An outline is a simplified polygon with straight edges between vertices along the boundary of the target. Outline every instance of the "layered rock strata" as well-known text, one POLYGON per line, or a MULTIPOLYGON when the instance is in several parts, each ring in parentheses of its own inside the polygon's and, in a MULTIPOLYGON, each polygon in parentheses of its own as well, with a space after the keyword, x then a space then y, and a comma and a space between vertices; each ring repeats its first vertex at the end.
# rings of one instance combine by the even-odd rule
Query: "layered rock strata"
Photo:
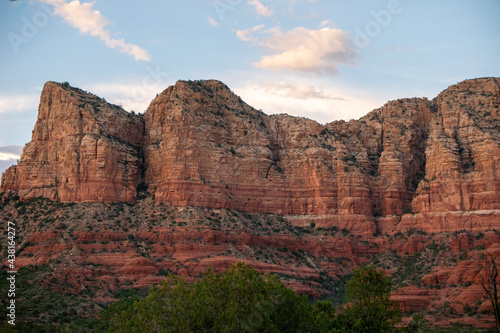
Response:
POLYGON ((485 230, 498 223, 500 214, 500 93, 500 78, 487 78, 465 81, 449 88, 432 101, 422 98, 394 100, 356 121, 336 121, 323 126, 309 119, 280 115, 269 116, 247 105, 220 81, 178 81, 155 98, 144 115, 136 116, 80 90, 51 82, 47 83, 42 93, 38 118, 32 140, 25 148, 19 164, 7 170, 2 178, 2 190, 16 190, 22 198, 41 196, 63 201, 134 201, 141 190, 147 189, 157 203, 185 206, 237 209, 250 212, 269 212, 286 215, 297 224, 315 222, 318 226, 329 227, 334 225, 365 234, 415 228, 437 231, 465 228, 485 230))
POLYGON ((38 117, 32 135, 32 141, 25 146, 19 164, 10 168, 3 174, 1 186, 2 190, 16 190, 21 198, 42 197, 69 202, 82 202, 86 201, 109 202, 123 201, 134 202, 137 197, 137 187, 140 183, 143 161, 141 145, 144 125, 142 117, 134 115, 93 95, 67 85, 47 82, 41 95, 38 117))

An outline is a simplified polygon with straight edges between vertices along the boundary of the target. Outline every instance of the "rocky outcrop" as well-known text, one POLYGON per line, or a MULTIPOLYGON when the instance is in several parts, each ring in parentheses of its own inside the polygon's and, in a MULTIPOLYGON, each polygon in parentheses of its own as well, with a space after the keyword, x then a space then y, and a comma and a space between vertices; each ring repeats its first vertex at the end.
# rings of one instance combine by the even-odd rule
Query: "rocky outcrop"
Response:
POLYGON ((142 118, 131 114, 117 106, 109 104, 97 97, 79 89, 70 87, 66 84, 47 82, 41 95, 38 118, 33 131, 31 142, 25 146, 19 164, 8 169, 2 176, 1 190, 16 190, 21 198, 43 197, 66 202, 82 202, 87 201, 110 202, 118 201, 135 202, 137 195, 137 187, 141 181, 142 159, 141 147, 143 128, 142 118))
POLYGON ((430 119, 429 102, 416 99, 392 102, 358 121, 336 122, 323 126, 311 120, 283 115, 267 116, 245 104, 218 81, 202 82, 181 82, 165 91, 153 101, 145 116, 146 130, 146 180, 157 201, 178 205, 198 205, 215 208, 233 208, 249 211, 271 212, 288 215, 358 215, 357 219, 374 223, 373 215, 400 215, 410 204, 412 187, 420 180, 425 164, 425 148, 426 128, 430 119), (403 133, 403 126, 408 126, 408 133, 403 133), (402 108, 406 114, 402 117, 402 108))
POLYGON ((463 82, 448 89, 439 95, 435 101, 437 113, 430 123, 428 141, 426 149, 426 161, 425 174, 422 182, 418 186, 412 206, 415 211, 422 212, 469 211, 500 210, 500 181, 498 173, 500 166, 500 79, 483 79, 463 82))
POLYGON ((403 99, 390 102, 356 121, 336 121, 323 126, 309 119, 280 115, 269 116, 247 105, 220 81, 180 81, 157 96, 143 116, 135 116, 80 90, 48 82, 42 94, 39 115, 32 141, 26 146, 20 164, 9 169, 3 176, 2 190, 17 190, 22 198, 42 196, 63 201, 134 201, 137 196, 137 187, 148 190, 157 204, 164 203, 176 206, 197 206, 283 214, 295 225, 315 223, 319 227, 337 226, 359 234, 387 233, 414 228, 434 232, 462 229, 486 230, 497 225, 500 217, 500 97, 500 78, 487 78, 465 81, 449 88, 432 101, 422 98, 403 99))
POLYGON ((358 169, 348 170, 339 161, 343 157, 337 155, 335 148, 327 146, 326 140, 320 136, 328 136, 326 129, 314 121, 282 115, 268 116, 247 106, 223 84, 216 81, 200 82, 180 82, 165 91, 153 101, 145 116, 146 132, 145 139, 146 181, 156 201, 181 206, 193 205, 215 208, 225 208, 293 215, 357 215, 354 220, 367 222, 366 232, 375 232, 371 206, 364 204, 370 200, 370 189, 363 174, 358 169))
POLYGON ((268 116, 246 105, 223 84, 217 81, 179 82, 162 93, 154 100, 145 115, 145 132, 146 180, 156 201, 181 206, 195 205, 216 208, 225 208, 286 214, 298 224, 314 222, 323 227, 339 226, 358 233, 389 232, 414 228, 433 232, 463 229, 486 230, 497 224, 500 213, 500 181, 496 171, 500 165, 499 114, 500 96, 498 79, 480 79, 463 82, 448 89, 432 101, 416 98, 393 101, 356 121, 338 121, 322 126, 310 120, 282 115, 268 116))

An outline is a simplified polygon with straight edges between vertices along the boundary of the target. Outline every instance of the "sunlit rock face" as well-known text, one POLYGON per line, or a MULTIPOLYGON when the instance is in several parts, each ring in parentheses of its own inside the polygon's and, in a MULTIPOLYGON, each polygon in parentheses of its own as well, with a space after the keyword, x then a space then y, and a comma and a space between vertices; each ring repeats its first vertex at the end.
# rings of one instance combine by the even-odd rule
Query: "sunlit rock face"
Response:
POLYGON ((450 87, 433 100, 415 98, 392 101, 355 121, 337 121, 324 125, 308 119, 281 115, 268 116, 246 104, 220 81, 179 81, 155 97, 144 115, 133 115, 93 95, 63 84, 48 82, 42 92, 38 116, 31 142, 26 145, 19 164, 6 170, 2 179, 2 190, 17 191, 20 198, 41 197, 64 201, 135 202, 140 188, 147 188, 155 202, 173 205, 236 209, 251 212, 268 212, 287 215, 307 224, 313 221, 320 227, 340 226, 360 235, 416 228, 433 232, 469 228, 480 230, 491 228, 500 215, 500 109, 500 78, 487 78, 466 81, 450 87))

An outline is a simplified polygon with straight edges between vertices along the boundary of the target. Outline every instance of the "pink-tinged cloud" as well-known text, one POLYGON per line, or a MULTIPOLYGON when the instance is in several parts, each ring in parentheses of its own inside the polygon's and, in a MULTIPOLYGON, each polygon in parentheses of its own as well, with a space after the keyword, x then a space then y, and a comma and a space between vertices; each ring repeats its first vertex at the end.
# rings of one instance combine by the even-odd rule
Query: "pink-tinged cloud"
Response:
POLYGON ((151 57, 147 51, 136 45, 127 42, 123 39, 115 39, 111 38, 111 33, 105 28, 110 22, 98 11, 93 9, 94 2, 82 3, 77 0, 69 2, 62 0, 40 0, 54 7, 55 14, 63 18, 70 25, 78 29, 83 34, 88 34, 96 37, 102 40, 110 48, 116 49, 120 52, 133 56, 135 60, 150 61, 151 57))
POLYGON ((259 62, 254 63, 255 67, 263 68, 275 71, 288 70, 299 72, 310 73, 321 75, 332 75, 338 72, 337 68, 338 64, 353 64, 359 55, 357 53, 355 48, 351 46, 350 41, 349 34, 339 29, 325 27, 318 30, 313 30, 302 27, 298 27, 289 31, 283 31, 278 28, 263 31, 261 25, 250 29, 237 31, 237 36, 242 40, 255 42, 274 54, 263 56, 259 62), (256 33, 262 33, 258 36, 255 36, 256 33))

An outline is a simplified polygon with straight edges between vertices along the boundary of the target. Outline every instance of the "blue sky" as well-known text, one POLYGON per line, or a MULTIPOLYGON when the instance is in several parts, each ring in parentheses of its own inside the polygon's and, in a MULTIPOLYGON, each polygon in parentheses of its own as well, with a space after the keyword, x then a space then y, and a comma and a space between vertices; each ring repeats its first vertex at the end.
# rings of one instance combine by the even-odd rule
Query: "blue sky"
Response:
POLYGON ((0 2, 0 61, 2 68, 0 79, 0 161, 4 164, 18 158, 10 146, 21 146, 30 141, 32 128, 36 120, 38 101, 43 84, 49 80, 69 83, 98 95, 129 110, 143 112, 155 95, 179 79, 217 79, 223 81, 251 105, 269 114, 286 113, 311 118, 323 123, 341 119, 356 119, 389 100, 405 97, 433 97, 450 85, 466 79, 488 76, 500 76, 500 0, 443 0, 439 1, 421 0, 203 0, 196 1, 166 0, 134 1, 112 0, 79 1, 62 0, 19 0, 0 2))

